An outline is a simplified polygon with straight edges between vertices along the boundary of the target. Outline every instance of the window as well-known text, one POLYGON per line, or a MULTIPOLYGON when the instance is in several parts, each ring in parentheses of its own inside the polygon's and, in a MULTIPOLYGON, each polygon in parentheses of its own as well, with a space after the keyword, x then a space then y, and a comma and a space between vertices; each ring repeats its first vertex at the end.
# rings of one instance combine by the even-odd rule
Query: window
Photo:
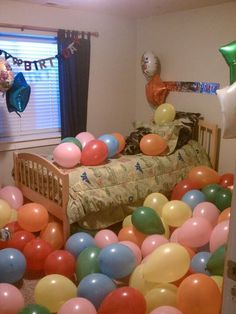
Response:
MULTIPOLYGON (((20 72, 22 72, 27 82, 31 87, 31 93, 30 98, 25 110, 20 117, 14 112, 9 113, 7 109, 6 100, 6 96, 0 97, 0 143, 17 143, 21 142, 21 146, 28 141, 35 141, 34 146, 39 146, 36 144, 39 140, 57 138, 60 136, 60 100, 59 89, 58 66, 58 61, 56 57, 52 62, 47 62, 46 68, 36 70, 32 63, 31 70, 26 70, 24 64, 18 66, 13 64, 13 59, 10 58, 6 61, 11 65, 14 75, 20 72)), ((4 34, 0 33, 0 48, 15 57, 19 59, 30 61, 40 60, 53 57, 57 55, 57 42, 54 36, 50 36, 14 35, 4 34)), ((3 53, 0 57, 4 57, 3 53)))

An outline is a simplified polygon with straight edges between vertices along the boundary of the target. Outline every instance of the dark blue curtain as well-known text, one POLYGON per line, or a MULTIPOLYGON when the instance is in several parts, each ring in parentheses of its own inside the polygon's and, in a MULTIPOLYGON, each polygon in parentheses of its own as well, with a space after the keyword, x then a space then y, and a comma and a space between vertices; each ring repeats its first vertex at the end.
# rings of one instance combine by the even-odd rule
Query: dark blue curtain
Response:
POLYGON ((61 121, 61 134, 62 138, 69 137, 75 137, 79 132, 86 131, 87 119, 87 107, 88 93, 89 79, 90 57, 90 34, 83 34, 78 37, 78 32, 73 31, 59 30, 58 33, 58 50, 60 58, 59 59, 59 73, 60 95, 61 121))

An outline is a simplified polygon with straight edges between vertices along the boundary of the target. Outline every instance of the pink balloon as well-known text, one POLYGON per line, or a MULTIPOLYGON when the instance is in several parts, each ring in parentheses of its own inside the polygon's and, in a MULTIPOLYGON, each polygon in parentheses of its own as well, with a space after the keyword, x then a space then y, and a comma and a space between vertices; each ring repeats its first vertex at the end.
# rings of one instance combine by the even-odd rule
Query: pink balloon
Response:
POLYGON ((178 243, 178 236, 180 227, 178 228, 176 228, 172 233, 169 240, 171 243, 178 243))
POLYGON ((23 195, 20 189, 14 186, 4 186, 0 191, 0 198, 4 200, 9 204, 11 208, 16 209, 23 205, 23 195))
POLYGON ((112 231, 108 229, 104 229, 97 232, 94 238, 95 240, 96 246, 100 248, 103 248, 110 244, 115 243, 117 243, 119 241, 117 235, 112 231))
POLYGON ((150 312, 150 314, 182 314, 182 312, 176 308, 171 306, 161 306, 157 308, 150 312))
POLYGON ((163 244, 165 244, 169 242, 164 236, 155 234, 153 235, 151 235, 145 238, 142 244, 141 248, 142 256, 144 257, 148 255, 153 252, 156 248, 163 244))
POLYGON ((210 251, 213 252, 217 249, 222 245, 226 243, 227 243, 229 231, 229 220, 225 220, 216 225, 213 230, 211 234, 209 243, 210 245, 210 251))
POLYGON ((81 156, 81 152, 78 146, 73 143, 69 142, 65 142, 56 146, 56 147, 53 152, 53 158, 56 163, 60 166, 64 167, 65 168, 72 168, 78 164, 79 164, 81 156))
POLYGON ((3 314, 17 314, 20 310, 24 308, 24 299, 22 294, 19 289, 18 289, 13 285, 6 283, 0 283, 0 313, 3 314))
POLYGON ((213 228, 209 222, 204 218, 200 217, 193 217, 184 222, 184 224, 179 228, 178 235, 178 242, 188 247, 195 248, 200 247, 208 243, 211 235, 212 229, 213 228))
POLYGON ((201 217, 207 219, 210 224, 214 227, 217 223, 219 215, 220 215, 220 211, 213 203, 209 202, 200 202, 193 210, 193 217, 201 217))
POLYGON ((82 148, 84 148, 88 142, 89 142, 94 139, 95 139, 94 135, 90 134, 92 133, 86 132, 80 132, 80 133, 76 135, 76 137, 80 142, 82 144, 82 148))
POLYGON ((141 251, 137 244, 134 243, 130 241, 120 241, 119 243, 123 244, 124 245, 125 245, 131 249, 135 257, 136 261, 136 265, 139 265, 140 264, 142 260, 142 256, 141 251))
POLYGON ((97 312, 93 304, 88 300, 84 298, 78 297, 77 297, 69 300, 62 305, 57 313, 58 314, 97 314, 97 312))

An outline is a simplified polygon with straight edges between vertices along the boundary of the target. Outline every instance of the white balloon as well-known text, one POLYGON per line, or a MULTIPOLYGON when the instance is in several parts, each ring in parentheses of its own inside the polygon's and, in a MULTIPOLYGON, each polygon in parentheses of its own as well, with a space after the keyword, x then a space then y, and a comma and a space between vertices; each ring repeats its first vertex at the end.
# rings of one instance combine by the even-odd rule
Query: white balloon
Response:
POLYGON ((160 72, 160 62, 157 56, 155 56, 153 52, 149 51, 146 51, 142 56, 141 62, 141 66, 144 76, 148 79, 150 79, 153 75, 161 73, 160 72))
POLYGON ((236 138, 236 82, 233 83, 233 84, 224 88, 220 89, 216 91, 218 97, 221 105, 221 109, 223 117, 223 121, 222 134, 223 138, 226 139, 236 138))

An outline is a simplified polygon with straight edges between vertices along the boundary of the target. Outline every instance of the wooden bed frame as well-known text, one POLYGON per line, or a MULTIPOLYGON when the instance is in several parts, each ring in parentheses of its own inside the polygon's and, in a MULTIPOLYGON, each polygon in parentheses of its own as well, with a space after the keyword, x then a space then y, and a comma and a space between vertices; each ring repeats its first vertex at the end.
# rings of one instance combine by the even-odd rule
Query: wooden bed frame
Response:
MULTIPOLYGON (((70 226, 67 217, 67 205, 69 198, 69 178, 68 171, 64 171, 60 169, 55 165, 42 156, 30 153, 20 153, 14 152, 14 173, 15 185, 20 189, 27 200, 41 204, 46 207, 49 213, 62 223, 64 239, 66 240, 70 233, 70 226)), ((218 130, 217 125, 208 123, 201 119, 198 124, 196 139, 206 150, 209 156, 211 162, 214 169, 217 169, 217 160, 218 130)))

